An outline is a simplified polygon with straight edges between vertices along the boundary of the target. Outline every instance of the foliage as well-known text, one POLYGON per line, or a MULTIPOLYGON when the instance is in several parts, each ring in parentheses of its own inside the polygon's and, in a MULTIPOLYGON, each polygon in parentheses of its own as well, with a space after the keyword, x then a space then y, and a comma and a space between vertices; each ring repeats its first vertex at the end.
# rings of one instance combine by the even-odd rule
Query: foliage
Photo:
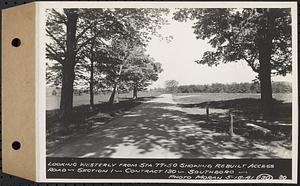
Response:
MULTIPOLYGON (((214 83, 210 85, 182 85, 178 87, 178 93, 260 93, 260 87, 258 83, 236 83, 228 84, 214 83)), ((273 89, 273 93, 291 93, 292 91, 292 87, 291 83, 287 82, 273 82, 272 85, 273 89)))
MULTIPOLYGON (((51 42, 46 43, 47 59, 55 62, 47 63, 48 68, 48 73, 47 77, 48 83, 52 83, 56 85, 60 84, 62 78, 60 64, 64 62, 66 51, 66 28, 65 30, 66 18, 65 11, 73 10, 77 12, 79 17, 77 27, 77 34, 76 39, 77 43, 76 54, 76 63, 85 63, 92 54, 91 49, 94 53, 103 52, 105 49, 109 54, 105 57, 118 58, 123 61, 126 55, 125 53, 130 51, 133 45, 141 45, 145 46, 150 39, 150 34, 156 34, 156 30, 160 28, 162 24, 167 24, 166 20, 162 16, 168 13, 169 9, 154 9, 144 8, 138 9, 128 8, 122 9, 118 8, 104 9, 98 9, 66 9, 62 10, 58 9, 47 9, 47 15, 46 32, 51 42), (123 40, 123 44, 126 43, 131 46, 116 49, 121 46, 116 46, 117 43, 120 44, 120 40, 123 40), (96 42, 94 50, 91 47, 93 41, 96 42)), ((117 61, 112 59, 108 62, 115 62, 117 61)), ((88 65, 82 65, 88 69, 88 65)), ((79 67, 81 71, 84 68, 79 67)))
POLYGON ((174 80, 169 80, 165 81, 165 87, 167 92, 174 92, 172 93, 177 92, 178 87, 179 83, 178 81, 174 80))
POLYGON ((48 84, 62 87, 61 101, 61 105, 67 105, 69 114, 73 99, 69 98, 74 90, 74 86, 79 89, 86 89, 88 85, 92 94, 94 88, 99 89, 106 89, 110 87, 114 87, 117 83, 120 75, 122 71, 122 67, 131 53, 133 46, 146 46, 151 37, 162 25, 167 23, 163 16, 169 12, 169 9, 137 8, 87 8, 73 8, 71 9, 47 9, 46 34, 48 38, 46 45, 47 68, 47 72, 46 76, 48 84))
POLYGON ((135 55, 128 59, 128 65, 124 67, 122 77, 121 79, 126 82, 126 83, 131 91, 135 88, 140 91, 151 84, 152 81, 154 81, 158 80, 158 76, 162 71, 161 64, 154 61, 154 59, 144 53, 143 49, 140 53, 135 55))
POLYGON ((259 59, 260 55, 259 46, 267 33, 272 38, 271 59, 272 74, 279 75, 285 75, 291 72, 292 69, 291 64, 291 10, 278 8, 274 9, 266 9, 256 8, 252 9, 248 8, 239 9, 233 8, 216 8, 212 9, 179 9, 174 15, 175 20, 183 21, 190 19, 195 21, 193 28, 197 39, 207 39, 209 44, 216 50, 212 51, 205 51, 202 59, 195 61, 200 64, 206 64, 210 66, 219 64, 222 62, 226 63, 231 62, 245 61, 255 72, 259 73, 260 69, 259 59), (271 25, 270 19, 274 19, 271 25), (267 29, 271 30, 270 34, 267 29))
POLYGON ((291 8, 243 8, 239 9, 235 8, 210 8, 206 9, 180 9, 174 14, 174 18, 180 21, 191 19, 195 21, 193 26, 197 39, 207 39, 209 44, 215 49, 212 51, 205 51, 201 59, 196 61, 199 64, 217 65, 221 63, 244 61, 251 67, 254 72, 258 73, 257 79, 260 81, 261 93, 261 103, 264 118, 268 120, 272 120, 272 114, 273 110, 272 101, 272 94, 271 75, 282 75, 284 76, 292 71, 292 62, 291 58, 292 54, 291 29, 291 8))

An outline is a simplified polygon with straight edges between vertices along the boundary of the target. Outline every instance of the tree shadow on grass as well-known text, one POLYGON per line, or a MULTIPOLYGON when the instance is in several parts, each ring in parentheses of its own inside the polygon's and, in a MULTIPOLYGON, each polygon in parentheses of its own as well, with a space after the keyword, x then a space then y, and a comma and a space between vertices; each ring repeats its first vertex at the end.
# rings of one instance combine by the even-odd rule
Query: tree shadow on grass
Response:
POLYGON ((251 138, 238 135, 232 137, 228 135, 226 126, 228 122, 221 114, 212 115, 212 121, 208 123, 205 119, 205 115, 197 114, 190 114, 177 105, 165 103, 144 103, 125 112, 119 116, 90 132, 84 135, 73 138, 60 147, 47 155, 51 157, 75 157, 112 158, 285 158, 290 157, 290 149, 288 145, 281 141, 275 142, 271 140, 251 138), (222 118, 225 120, 217 122, 213 120, 222 118))
MULTIPOLYGON (((243 98, 241 99, 237 99, 222 101, 217 101, 205 102, 193 104, 179 104, 180 107, 185 108, 192 108, 205 109, 209 105, 210 110, 218 109, 222 109, 227 110, 227 113, 217 114, 211 114, 210 117, 212 121, 211 123, 216 124, 220 123, 225 122, 229 125, 229 113, 233 114, 235 127, 238 129, 238 134, 243 134, 249 137, 252 135, 252 138, 263 138, 273 140, 277 137, 284 135, 288 135, 291 133, 292 125, 292 103, 284 103, 283 101, 273 100, 273 107, 272 120, 268 121, 264 120, 263 117, 260 104, 261 104, 261 100, 252 98, 243 98), (265 135, 261 136, 260 130, 265 131, 269 130, 269 136, 265 135), (257 130, 253 130, 251 131, 251 127, 256 127, 257 130), (253 133, 250 136, 249 132, 253 133)), ((190 117, 196 117, 196 119, 201 120, 205 119, 203 115, 193 115, 190 117)))
MULTIPOLYGON (((261 105, 261 101, 260 99, 248 98, 244 98, 240 99, 236 99, 221 101, 215 101, 205 102, 190 104, 179 104, 180 107, 187 108, 206 108, 207 104, 211 108, 226 109, 230 109, 230 110, 235 112, 236 113, 247 115, 252 118, 257 119, 261 119, 262 117, 261 105)), ((292 103, 285 103, 285 102, 273 99, 273 113, 272 117, 273 121, 277 121, 291 123, 292 113, 292 103)))
POLYGON ((127 98, 122 99, 119 103, 116 103, 112 105, 107 103, 95 104, 92 110, 89 105, 85 105, 74 107, 73 111, 72 120, 69 121, 69 123, 65 123, 61 120, 60 115, 60 110, 50 110, 46 112, 46 123, 47 153, 52 151, 62 145, 68 140, 74 137, 83 135, 89 132, 95 128, 99 124, 103 124, 108 121, 117 116, 145 102, 156 97, 142 97, 134 100, 127 98), (97 119, 89 121, 88 119, 93 117, 98 115, 97 119))

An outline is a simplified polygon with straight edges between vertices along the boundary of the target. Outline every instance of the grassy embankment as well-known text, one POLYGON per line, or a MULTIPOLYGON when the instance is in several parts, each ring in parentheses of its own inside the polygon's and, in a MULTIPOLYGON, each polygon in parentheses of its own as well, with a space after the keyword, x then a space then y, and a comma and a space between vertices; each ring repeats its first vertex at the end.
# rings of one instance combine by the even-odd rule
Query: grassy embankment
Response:
POLYGON ((196 120, 207 120, 206 111, 207 104, 209 107, 209 121, 207 122, 205 127, 212 129, 228 132, 230 121, 230 113, 233 117, 234 133, 251 139, 260 139, 269 141, 278 140, 291 140, 292 118, 292 111, 291 94, 274 94, 272 119, 268 121, 264 120, 263 117, 260 105, 260 94, 245 94, 207 93, 205 94, 175 94, 173 98, 183 110, 185 112, 192 118, 196 120))

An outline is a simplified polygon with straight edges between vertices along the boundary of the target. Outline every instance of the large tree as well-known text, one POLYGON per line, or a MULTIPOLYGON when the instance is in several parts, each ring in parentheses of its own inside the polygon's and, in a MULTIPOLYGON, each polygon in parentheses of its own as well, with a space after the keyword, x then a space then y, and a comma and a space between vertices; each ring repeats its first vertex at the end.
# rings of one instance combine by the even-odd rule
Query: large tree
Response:
POLYGON ((88 87, 90 96, 90 108, 94 108, 94 93, 97 89, 98 88, 104 87, 103 76, 105 75, 104 72, 105 64, 111 62, 107 60, 107 49, 105 44, 100 40, 103 38, 99 38, 95 37, 97 30, 95 30, 91 33, 90 37, 92 37, 93 38, 90 44, 84 47, 82 51, 82 56, 84 56, 84 61, 80 63, 83 68, 80 68, 86 72, 82 73, 78 73, 77 75, 80 76, 80 79, 84 80, 88 87))
POLYGON ((245 61, 258 75, 257 77, 260 82, 261 88, 261 92, 262 108, 265 118, 270 118, 272 111, 272 98, 271 75, 285 75, 291 72, 292 68, 291 61, 291 55, 292 51, 291 46, 291 10, 278 8, 244 8, 240 9, 232 8, 211 8, 207 9, 179 9, 174 15, 175 19, 181 21, 189 19, 194 21, 193 29, 197 39, 209 40, 207 41, 215 49, 212 51, 205 51, 202 59, 195 61, 200 64, 215 65, 222 63, 245 61))
MULTIPOLYGON (((111 45, 111 54, 121 62, 117 67, 117 70, 113 70, 111 76, 112 82, 112 91, 111 95, 109 99, 109 103, 112 104, 117 97, 115 96, 118 91, 118 85, 120 81, 120 77, 122 76, 124 66, 128 65, 129 59, 136 55, 137 51, 141 48, 146 46, 151 39, 151 35, 161 36, 157 35, 157 30, 161 28, 162 25, 167 24, 167 22, 164 15, 168 13, 169 9, 140 8, 141 9, 117 9, 123 13, 119 15, 121 16, 115 17, 126 25, 126 30, 128 31, 126 35, 120 35, 113 38, 111 45)), ((118 99, 115 101, 118 102, 118 99)))
POLYGON ((119 102, 118 97, 118 92, 119 85, 124 79, 124 69, 130 65, 131 59, 135 58, 140 52, 141 46, 144 46, 138 44, 138 40, 133 40, 129 41, 123 38, 115 38, 112 44, 111 52, 113 60, 115 65, 109 70, 108 69, 108 74, 107 79, 110 80, 110 84, 112 85, 112 92, 108 102, 113 105, 114 101, 119 102))
POLYGON ((165 22, 162 18, 162 14, 167 13, 167 9, 92 9, 78 9, 51 9, 47 10, 46 34, 51 39, 46 45, 47 57, 48 59, 57 61, 61 66, 61 80, 62 86, 60 107, 63 119, 68 122, 71 117, 73 105, 73 101, 74 81, 76 76, 75 67, 83 61, 86 61, 83 58, 82 52, 88 45, 92 46, 97 37, 106 40, 112 39, 115 35, 124 37, 128 40, 133 39, 138 40, 142 43, 146 42, 150 39, 148 33, 150 33, 165 22))
POLYGON ((158 80, 158 76, 162 71, 161 64, 154 61, 155 60, 148 55, 144 53, 146 51, 141 50, 139 54, 138 52, 136 55, 129 59, 129 63, 124 68, 124 72, 121 77, 124 82, 128 85, 130 90, 132 90, 133 94, 133 99, 137 99, 138 97, 138 91, 139 91, 143 90, 153 82, 158 80))
POLYGON ((168 80, 166 81, 165 82, 165 87, 167 91, 172 93, 176 93, 178 89, 179 82, 175 80, 168 80))
POLYGON ((110 33, 122 33, 122 25, 114 20, 110 10, 96 9, 51 9, 47 11, 46 33, 50 40, 46 45, 46 54, 48 59, 57 61, 61 66, 61 81, 62 85, 60 106, 62 117, 65 121, 69 121, 71 117, 73 106, 73 97, 75 74, 75 66, 83 60, 82 50, 83 50, 85 46, 91 43, 95 37, 104 37, 110 33), (97 33, 91 37, 91 30, 97 28, 97 33))

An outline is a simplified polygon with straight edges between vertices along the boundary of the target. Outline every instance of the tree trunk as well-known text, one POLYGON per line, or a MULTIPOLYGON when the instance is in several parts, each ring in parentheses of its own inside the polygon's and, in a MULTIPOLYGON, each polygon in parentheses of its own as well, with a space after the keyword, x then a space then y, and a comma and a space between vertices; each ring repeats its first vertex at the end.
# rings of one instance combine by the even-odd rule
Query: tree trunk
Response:
POLYGON ((90 71, 90 85, 89 89, 90 95, 90 108, 93 109, 94 105, 94 58, 95 60, 94 48, 96 40, 96 38, 94 35, 94 39, 92 41, 90 51, 90 60, 91 64, 90 71))
POLYGON ((118 103, 119 103, 119 89, 117 85, 115 93, 115 102, 118 103))
POLYGON ((91 71, 90 78, 90 85, 89 90, 90 88, 90 107, 93 108, 94 106, 94 63, 92 59, 91 64, 91 68, 90 73, 91 71))
POLYGON ((137 94, 138 92, 138 87, 136 86, 134 86, 133 91, 133 99, 137 99, 138 98, 137 94))
POLYGON ((77 26, 78 14, 76 9, 72 9, 68 10, 64 10, 67 17, 66 28, 66 54, 65 59, 62 70, 63 77, 62 82, 62 89, 60 107, 62 115, 62 118, 64 122, 68 122, 70 121, 72 117, 73 101, 73 87, 75 76, 75 67, 76 61, 75 63, 76 53, 76 32, 77 26))
POLYGON ((113 90, 110 97, 109 101, 110 102, 108 103, 112 105, 114 102, 114 100, 117 88, 117 84, 115 84, 113 88, 113 90))
MULTIPOLYGON (((112 92, 108 103, 112 105, 114 102, 115 97, 116 93, 118 94, 118 82, 120 78, 120 76, 122 72, 123 65, 121 65, 119 69, 119 71, 116 78, 114 85, 113 90, 112 92)), ((116 102, 118 103, 119 101, 119 94, 118 96, 117 94, 117 98, 116 102)))
POLYGON ((272 108, 272 95, 271 74, 271 57, 273 44, 272 42, 274 35, 273 31, 274 27, 274 15, 272 15, 271 9, 267 9, 269 10, 266 10, 266 14, 267 22, 263 25, 261 30, 259 32, 258 51, 259 49, 259 61, 260 65, 259 70, 259 78, 261 86, 261 97, 262 111, 264 119, 269 120, 271 119, 273 106, 272 108))
MULTIPOLYGON (((271 66, 270 62, 267 60, 263 60, 259 62, 261 64, 259 76, 261 87, 261 98, 262 110, 264 118, 268 120, 271 118, 272 112, 272 95, 271 76, 271 70, 270 66, 271 66)), ((264 56, 264 54, 261 55, 264 56)))
POLYGON ((117 82, 114 86, 114 87, 109 100, 109 104, 111 104, 111 106, 114 102, 115 101, 117 103, 119 103, 119 95, 117 82))
POLYGON ((74 67, 75 66, 69 65, 64 65, 63 68, 63 75, 62 84, 61 99, 60 106, 62 117, 62 118, 65 122, 69 122, 71 118, 73 106, 73 85, 75 76, 74 67))

